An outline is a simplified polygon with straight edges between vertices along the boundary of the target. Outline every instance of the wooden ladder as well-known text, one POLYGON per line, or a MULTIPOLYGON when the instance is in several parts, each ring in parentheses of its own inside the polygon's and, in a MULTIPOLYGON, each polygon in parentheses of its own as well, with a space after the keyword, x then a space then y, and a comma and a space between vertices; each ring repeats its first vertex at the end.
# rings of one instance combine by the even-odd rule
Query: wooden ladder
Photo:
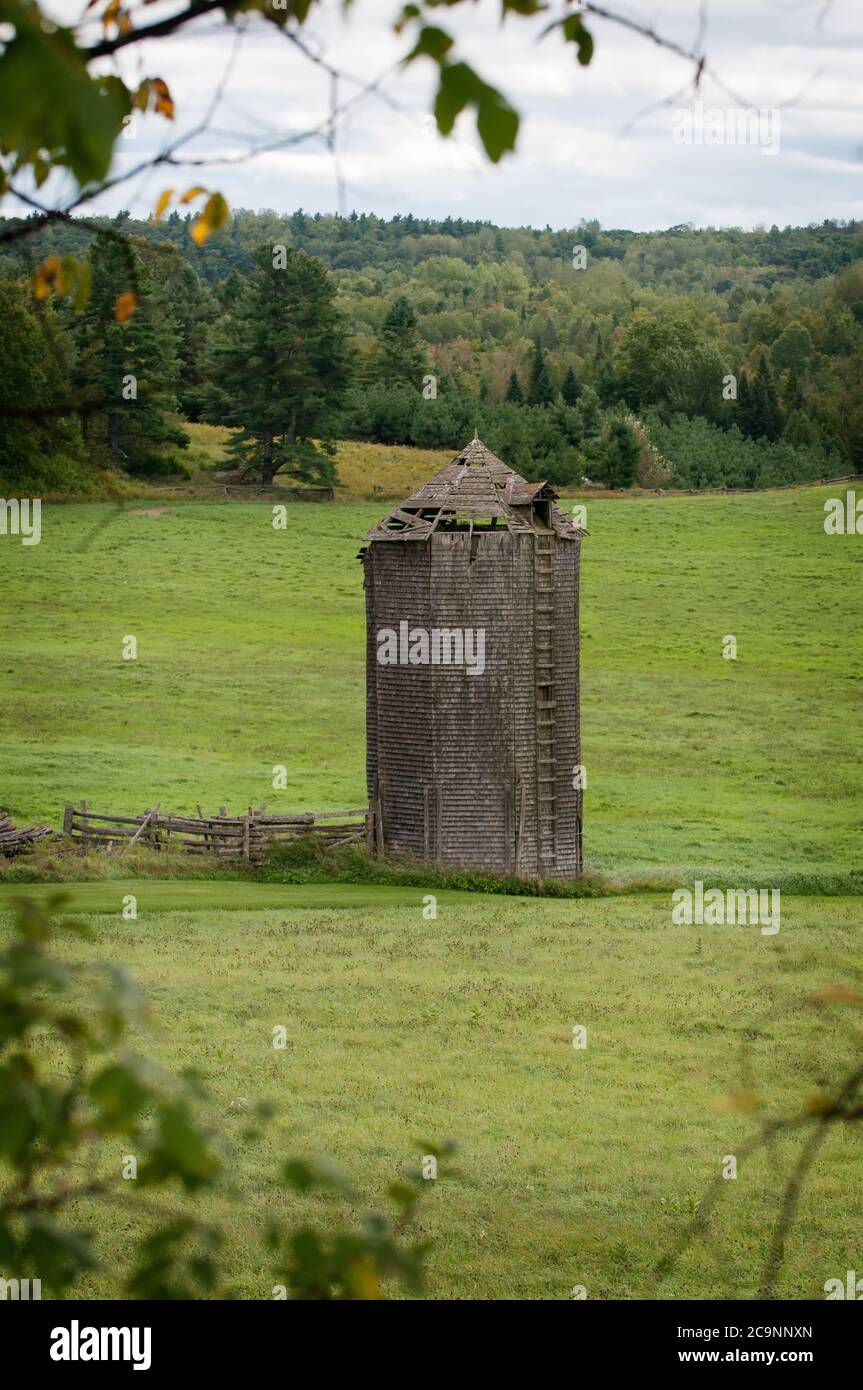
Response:
POLYGON ((554 538, 552 534, 536 533, 534 539, 534 642, 536 699, 535 710, 536 732, 537 852, 539 875, 553 872, 555 864, 556 836, 556 781, 555 764, 556 690, 554 659, 554 538))

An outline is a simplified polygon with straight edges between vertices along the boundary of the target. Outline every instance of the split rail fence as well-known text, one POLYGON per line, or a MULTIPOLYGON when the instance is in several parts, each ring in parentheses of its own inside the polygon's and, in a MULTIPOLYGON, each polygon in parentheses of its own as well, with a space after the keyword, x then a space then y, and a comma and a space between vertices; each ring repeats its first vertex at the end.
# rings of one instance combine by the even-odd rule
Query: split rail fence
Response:
POLYGON ((83 801, 77 806, 66 804, 63 834, 87 846, 122 851, 136 844, 145 845, 158 849, 178 847, 188 852, 260 863, 269 844, 288 841, 313 833, 332 847, 367 842, 367 808, 346 811, 289 815, 266 815, 264 806, 243 816, 229 816, 224 806, 216 816, 204 816, 199 806, 198 818, 163 813, 158 805, 137 816, 111 816, 94 812, 83 801))

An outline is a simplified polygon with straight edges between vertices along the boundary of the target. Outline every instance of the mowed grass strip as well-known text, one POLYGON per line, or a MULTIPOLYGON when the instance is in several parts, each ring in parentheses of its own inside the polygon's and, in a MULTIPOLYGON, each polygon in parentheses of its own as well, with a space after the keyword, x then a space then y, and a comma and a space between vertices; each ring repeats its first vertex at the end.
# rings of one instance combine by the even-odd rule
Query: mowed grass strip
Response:
MULTIPOLYGON (((248 911, 271 908, 285 909, 384 908, 422 906, 426 892, 433 892, 438 902, 448 905, 476 902, 478 894, 463 891, 376 884, 318 883, 296 885, 225 880, 160 880, 137 878, 44 884, 0 883, 0 909, 9 907, 15 899, 23 896, 45 904, 62 896, 62 911, 80 913, 120 913, 126 895, 134 895, 138 915, 179 911, 201 912, 248 911)), ((506 901, 484 894, 484 900, 506 901)))
MULTIPOLYGON (((459 1141, 458 1176, 428 1183, 414 1232, 433 1241, 428 1292, 434 1298, 565 1299, 581 1284, 592 1298, 743 1298, 758 1295, 769 1231, 800 1137, 740 1164, 737 1179, 726 1182, 706 1239, 695 1242, 674 1273, 660 1280, 655 1264, 685 1227, 711 1181, 754 1130, 753 1118, 717 1108, 717 1099, 745 1085, 764 1094, 766 1115, 794 1112, 813 1091, 851 1066, 847 1006, 808 1007, 810 992, 836 980, 863 986, 860 900, 786 900, 779 935, 763 938, 757 927, 673 928, 667 900, 635 897, 603 901, 442 903, 435 922, 408 908, 144 913, 136 923, 94 916, 95 943, 64 948, 78 957, 120 958, 142 985, 155 1022, 133 1045, 171 1068, 195 1067, 207 1077, 217 1126, 235 1143, 235 1167, 250 1195, 237 1205, 207 1197, 196 1199, 200 1213, 227 1221, 230 1277, 243 1298, 272 1297, 258 1238, 267 1214, 348 1226, 359 1215, 336 1197, 300 1198, 272 1180, 288 1155, 327 1155, 356 1180, 368 1210, 384 1207, 386 1186, 436 1138, 459 1141), (274 1099, 279 1113, 260 1143, 242 1138, 256 1098, 274 1099), (587 1048, 572 1047, 573 1026, 587 1028, 587 1048), (287 1028, 287 1049, 271 1046, 277 1025, 287 1028)), ((825 1280, 853 1268, 863 1237, 859 1134, 848 1126, 832 1130, 806 1182, 779 1287, 783 1297, 821 1298, 825 1280)), ((142 1224, 123 1210, 88 1206, 75 1215, 94 1226, 105 1270, 81 1287, 86 1297, 110 1294, 142 1224)), ((103 1157, 119 1166, 125 1147, 103 1157)))
MULTIPOLYGON (((385 502, 289 503, 287 530, 273 530, 270 503, 169 503, 164 510, 130 504, 45 505, 41 545, 27 548, 8 536, 0 544, 4 623, 0 668, 3 750, 0 802, 20 821, 60 825, 64 800, 86 798, 91 808, 125 815, 160 802, 164 809, 191 813, 225 804, 236 814, 265 800, 271 810, 345 809, 364 804, 364 604, 358 549, 385 502), (273 768, 287 767, 287 789, 273 792, 273 768), (121 659, 126 635, 137 637, 137 660, 121 659)), ((863 767, 856 752, 863 673, 863 540, 823 533, 824 501, 837 489, 806 489, 748 496, 587 500, 590 535, 583 545, 582 628, 583 756, 588 773, 584 846, 588 863, 608 874, 719 877, 736 884, 819 882, 859 866, 859 833, 863 818, 863 767), (721 657, 726 635, 737 637, 737 661, 721 657)))

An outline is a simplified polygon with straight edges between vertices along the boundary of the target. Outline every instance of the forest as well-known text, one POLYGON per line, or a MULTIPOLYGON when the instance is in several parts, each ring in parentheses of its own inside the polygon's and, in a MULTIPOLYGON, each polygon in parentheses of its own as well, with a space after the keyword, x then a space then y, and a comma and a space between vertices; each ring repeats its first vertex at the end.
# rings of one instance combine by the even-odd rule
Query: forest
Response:
POLYGON ((588 219, 565 231, 446 219, 236 211, 205 239, 195 238, 192 213, 175 210, 166 216, 68 219, 31 229, 21 220, 0 221, 0 442, 0 484, 6 492, 98 493, 112 473, 144 480, 185 476, 186 421, 228 426, 237 479, 332 484, 338 477, 338 441, 350 439, 455 450, 477 429, 487 444, 526 476, 566 487, 589 479, 608 487, 761 488, 863 471, 863 223, 837 222, 749 231, 678 226, 652 233, 604 229, 588 219))

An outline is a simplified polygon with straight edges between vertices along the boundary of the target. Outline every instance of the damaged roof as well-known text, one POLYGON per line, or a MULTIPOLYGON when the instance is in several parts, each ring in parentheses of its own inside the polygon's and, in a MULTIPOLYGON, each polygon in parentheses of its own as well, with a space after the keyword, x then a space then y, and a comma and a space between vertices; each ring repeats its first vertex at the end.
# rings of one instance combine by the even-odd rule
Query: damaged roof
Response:
POLYGON ((585 534, 556 504, 557 492, 546 482, 531 483, 500 460, 475 436, 444 470, 432 478, 371 529, 368 540, 424 540, 437 531, 474 529, 555 534, 564 539, 575 539, 585 534))

